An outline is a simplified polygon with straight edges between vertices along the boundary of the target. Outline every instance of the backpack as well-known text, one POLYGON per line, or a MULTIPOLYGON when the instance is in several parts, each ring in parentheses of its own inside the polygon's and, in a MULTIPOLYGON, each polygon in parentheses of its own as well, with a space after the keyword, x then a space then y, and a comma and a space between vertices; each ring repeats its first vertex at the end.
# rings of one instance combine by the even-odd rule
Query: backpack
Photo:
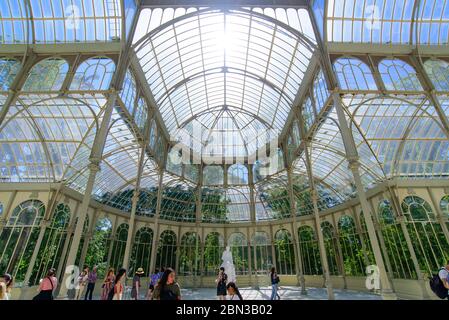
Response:
MULTIPOLYGON (((435 294, 441 299, 446 299, 448 296, 448 290, 444 285, 441 279, 440 278, 438 272, 437 274, 433 274, 431 279, 430 277, 429 281, 430 287, 435 294)), ((445 268, 441 268, 440 271, 443 269, 445 268)))
POLYGON ((276 276, 275 280, 276 284, 280 282, 280 280, 279 276, 276 276))

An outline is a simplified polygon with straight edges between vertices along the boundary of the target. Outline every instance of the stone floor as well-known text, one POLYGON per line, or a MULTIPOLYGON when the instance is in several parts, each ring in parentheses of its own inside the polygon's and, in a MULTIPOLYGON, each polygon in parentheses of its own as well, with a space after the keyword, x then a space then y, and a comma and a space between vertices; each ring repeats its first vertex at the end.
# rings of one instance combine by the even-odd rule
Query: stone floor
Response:
MULTIPOLYGON (((282 300, 327 300, 327 291, 323 288, 307 288, 307 295, 301 295, 300 288, 296 287, 282 286, 278 292, 282 300)), ((336 300, 381 300, 380 295, 369 293, 345 290, 334 289, 335 297, 336 300)), ((205 300, 216 299, 216 289, 208 289, 182 289, 181 293, 183 300, 205 300)), ((244 300, 266 300, 270 299, 271 293, 271 287, 262 287, 258 290, 247 288, 240 288, 240 292, 244 300)))
MULTIPOLYGON (((281 286, 278 292, 282 300, 327 300, 327 291, 323 288, 307 288, 307 295, 301 295, 299 287, 281 286)), ((182 300, 216 300, 216 289, 211 288, 191 289, 187 288, 181 290, 182 300)), ((335 299, 338 300, 382 300, 379 294, 347 290, 334 289, 335 299)), ((258 290, 250 288, 240 288, 240 291, 244 300, 269 300, 271 295, 271 287, 262 287, 258 290)), ((124 297, 126 300, 130 298, 130 290, 128 289, 124 297)), ((144 299, 143 293, 141 299, 144 299)))

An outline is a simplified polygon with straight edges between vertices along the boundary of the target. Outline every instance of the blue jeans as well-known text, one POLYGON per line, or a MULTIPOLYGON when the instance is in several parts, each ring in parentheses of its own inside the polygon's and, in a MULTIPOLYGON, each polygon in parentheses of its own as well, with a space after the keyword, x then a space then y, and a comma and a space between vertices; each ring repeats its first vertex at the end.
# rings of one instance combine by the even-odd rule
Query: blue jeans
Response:
POLYGON ((278 290, 278 285, 276 284, 272 284, 272 291, 271 298, 269 299, 273 300, 277 300, 276 299, 277 296, 280 300, 280 297, 277 292, 278 290))

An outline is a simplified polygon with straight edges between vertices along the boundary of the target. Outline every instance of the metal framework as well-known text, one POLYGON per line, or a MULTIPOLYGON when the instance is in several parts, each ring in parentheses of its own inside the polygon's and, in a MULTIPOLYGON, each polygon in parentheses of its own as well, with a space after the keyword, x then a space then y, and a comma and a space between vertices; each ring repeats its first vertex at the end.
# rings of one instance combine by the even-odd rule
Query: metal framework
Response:
MULTIPOLYGON (((77 204, 72 213, 79 220, 60 232, 74 237, 59 246, 68 266, 85 259, 96 224, 105 212, 117 218, 111 224, 110 243, 124 244, 121 254, 110 248, 105 261, 123 260, 122 266, 134 268, 133 261, 140 259, 152 270, 163 260, 177 266, 180 257, 156 256, 159 246, 181 246, 188 257, 205 250, 207 234, 218 230, 225 241, 234 241, 236 250, 244 258, 239 270, 248 275, 250 284, 259 286, 258 269, 265 258, 283 271, 298 275, 296 281, 304 290, 308 271, 319 270, 332 299, 335 272, 344 278, 361 275, 357 268, 345 270, 346 241, 359 239, 366 263, 372 260, 379 267, 384 298, 394 297, 394 280, 401 277, 424 282, 423 273, 432 271, 445 258, 449 235, 447 224, 449 160, 449 1, 385 1, 374 7, 363 1, 338 0, 322 1, 223 1, 144 1, 122 0, 80 1, 82 8, 57 1, 46 7, 44 1, 7 0, 0 3, 0 231, 29 230, 23 246, 14 249, 6 267, 16 270, 8 263, 27 253, 26 243, 36 239, 36 248, 59 228, 50 222, 64 196, 77 204), (46 201, 37 198, 46 209, 43 221, 24 225, 12 220, 22 209, 19 193, 48 192, 46 201), (428 238, 438 244, 416 243, 422 220, 436 225, 428 238), (137 257, 132 248, 148 248, 148 260, 137 257), (413 215, 416 206, 429 213, 425 219, 413 215), (127 234, 115 235, 118 225, 127 222, 127 234), (294 253, 292 261, 278 253, 287 249, 294 253), (256 246, 271 246, 271 254, 252 248, 256 246), (83 231, 85 218, 91 216, 90 231, 83 231), (178 230, 170 239, 161 236, 169 229, 178 230), (151 241, 145 238, 149 233, 141 224, 151 225, 151 241), (278 239, 283 239, 291 247, 280 249, 278 239), (301 222, 309 225, 312 229, 300 229, 301 222), (393 244, 400 254, 391 254, 393 244), (351 210, 350 217, 337 222, 351 210), (433 257, 425 255, 431 246, 433 257), (260 240, 267 234, 268 244, 260 240)), ((32 268, 43 260, 37 249, 23 274, 24 284, 30 284, 36 276, 32 268)), ((213 262, 200 260, 193 271, 182 265, 183 273, 199 275, 213 262)))

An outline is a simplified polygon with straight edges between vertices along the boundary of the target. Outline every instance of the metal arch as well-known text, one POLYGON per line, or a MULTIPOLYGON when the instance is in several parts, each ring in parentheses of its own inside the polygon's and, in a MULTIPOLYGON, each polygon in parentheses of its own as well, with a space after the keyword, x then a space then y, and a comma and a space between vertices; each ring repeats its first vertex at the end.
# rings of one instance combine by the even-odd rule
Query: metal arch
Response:
MULTIPOLYGON (((431 106, 430 100, 426 98, 427 99, 423 99, 422 103, 419 105, 412 104, 416 107, 416 109, 411 118, 407 126, 398 148, 395 155, 393 164, 394 164, 393 176, 397 175, 397 174, 399 170, 398 168, 401 161, 400 156, 402 155, 403 149, 407 140, 407 138, 409 135, 413 127, 420 118, 419 113, 423 114, 427 113, 428 114, 426 110, 423 109, 423 107, 427 102, 431 106)), ((430 118, 431 118, 441 127, 438 123, 439 122, 434 119, 434 117, 429 114, 430 118)))
POLYGON ((246 70, 229 67, 222 67, 220 68, 208 69, 201 71, 186 78, 177 83, 164 93, 159 100, 159 104, 163 104, 167 98, 179 88, 183 85, 191 81, 202 78, 206 78, 208 76, 216 74, 235 74, 240 75, 246 78, 247 77, 260 82, 265 85, 269 87, 278 93, 288 104, 292 104, 293 100, 288 99, 283 91, 275 85, 266 79, 260 77, 253 73, 246 70), (241 71, 240 72, 230 72, 230 70, 241 71), (217 70, 216 73, 212 71, 217 70))
MULTIPOLYGON (((264 120, 258 116, 252 113, 245 110, 240 109, 239 107, 235 107, 231 105, 227 106, 217 106, 209 108, 198 113, 189 118, 180 124, 179 128, 182 128, 186 126, 186 125, 200 116, 210 113, 219 109, 230 108, 234 109, 238 109, 234 111, 237 111, 252 117, 257 120, 263 124, 268 128, 272 128, 272 126, 270 125, 264 120)), ((233 111, 235 110, 230 110, 233 111)))
POLYGON ((211 12, 221 12, 225 14, 228 13, 235 12, 238 14, 239 12, 248 15, 252 15, 262 19, 270 22, 288 31, 299 39, 301 43, 309 49, 312 54, 316 48, 316 44, 312 42, 309 38, 302 33, 286 24, 278 20, 260 13, 249 10, 242 8, 235 9, 215 8, 212 7, 210 8, 203 9, 183 15, 169 21, 157 27, 140 39, 134 44, 132 46, 136 53, 139 52, 140 48, 146 45, 151 39, 154 35, 168 27, 173 25, 178 22, 195 16, 211 12))

